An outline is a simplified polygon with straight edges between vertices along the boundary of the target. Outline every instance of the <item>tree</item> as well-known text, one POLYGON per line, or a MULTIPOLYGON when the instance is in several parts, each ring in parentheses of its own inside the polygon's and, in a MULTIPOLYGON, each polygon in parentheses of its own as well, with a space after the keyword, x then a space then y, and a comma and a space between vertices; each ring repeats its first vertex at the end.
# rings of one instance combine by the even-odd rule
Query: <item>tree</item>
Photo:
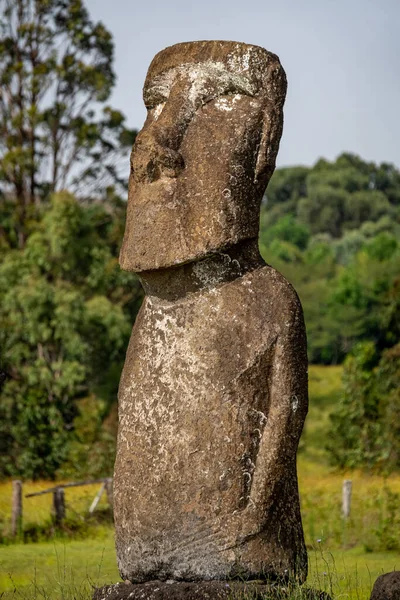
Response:
POLYGON ((393 165, 368 163, 353 154, 345 153, 332 162, 320 159, 313 168, 291 167, 277 170, 272 177, 261 209, 260 228, 260 249, 265 260, 282 272, 295 287, 303 304, 308 336, 309 360, 319 363, 339 363, 358 341, 372 340, 380 351, 387 347, 389 336, 393 345, 398 338, 398 328, 384 324, 381 317, 386 311, 387 295, 398 273, 400 229, 399 195, 400 185, 400 173, 393 165))
POLYGON ((310 235, 308 228, 300 223, 297 222, 294 216, 289 214, 282 217, 274 224, 269 227, 262 230, 260 238, 262 243, 269 245, 274 239, 289 242, 303 251, 307 246, 310 235))
POLYGON ((331 439, 328 445, 332 463, 342 468, 367 467, 386 474, 400 467, 400 394, 398 384, 400 373, 400 343, 382 353, 381 358, 371 342, 365 342, 357 345, 346 360, 343 379, 344 391, 340 404, 331 416, 332 426, 331 439))
POLYGON ((296 202, 298 199, 307 195, 307 189, 306 182, 309 171, 308 167, 297 166, 299 167, 289 167, 277 169, 274 173, 269 183, 266 195, 267 203, 268 207, 272 207, 276 204, 280 204, 292 201, 296 202))
MULTIPOLYGON (((379 309, 374 318, 376 322, 376 341, 365 341, 357 343, 345 361, 343 379, 343 396, 340 403, 331 416, 332 424, 332 437, 328 447, 332 463, 340 467, 371 467, 385 474, 400 468, 400 395, 398 383, 400 376, 400 283, 397 267, 394 278, 386 277, 389 287, 387 291, 380 290, 380 300, 379 309)), ((376 282, 372 281, 371 290, 377 290, 376 282)), ((393 265, 398 265, 398 259, 393 265)))
MULTIPOLYGON (((23 246, 26 240, 28 223, 37 205, 51 192, 74 186, 87 196, 109 184, 125 185, 126 173, 121 177, 118 160, 122 148, 125 153, 132 144, 135 132, 126 128, 124 115, 106 105, 116 78, 112 69, 113 53, 112 37, 102 23, 92 23, 82 0, 0 0, 1 13, 0 32, 0 193, 13 203, 15 216, 12 225, 10 242, 23 246)), ((125 157, 124 168, 129 163, 125 157)))
POLYGON ((298 202, 297 214, 300 222, 309 227, 312 233, 316 234, 321 232, 328 233, 333 237, 338 238, 342 235, 342 225, 345 219, 345 205, 349 194, 343 189, 321 184, 311 187, 307 198, 303 198, 298 202))
POLYGON ((348 196, 345 208, 345 220, 344 227, 350 229, 359 228, 363 222, 370 221, 376 222, 382 216, 395 216, 395 210, 390 204, 384 193, 380 191, 368 189, 368 190, 357 191, 348 196))
POLYGON ((14 475, 32 478, 53 476, 69 455, 71 443, 77 440, 81 406, 93 406, 89 420, 96 424, 95 434, 115 401, 119 376, 133 320, 142 296, 139 283, 134 276, 119 270, 115 238, 123 223, 122 211, 115 207, 98 204, 82 205, 66 192, 53 196, 49 207, 41 210, 41 216, 23 249, 9 250, 0 266, 0 349, 0 368, 7 375, 1 391, 0 418, 0 475, 14 475))

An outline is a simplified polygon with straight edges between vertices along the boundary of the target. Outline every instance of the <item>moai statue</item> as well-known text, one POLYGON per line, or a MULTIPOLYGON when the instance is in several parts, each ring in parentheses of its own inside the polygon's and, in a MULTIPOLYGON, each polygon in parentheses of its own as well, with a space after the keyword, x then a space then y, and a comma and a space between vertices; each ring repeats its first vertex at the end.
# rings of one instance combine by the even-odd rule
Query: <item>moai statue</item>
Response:
POLYGON ((126 229, 120 259, 121 268, 139 273, 146 295, 134 326, 119 387, 119 429, 114 485, 114 499, 117 557, 122 577, 136 583, 151 580, 195 581, 217 579, 306 579, 307 559, 300 514, 296 468, 296 452, 307 409, 307 365, 305 332, 301 304, 292 286, 260 257, 258 244, 260 202, 274 167, 282 129, 286 78, 277 56, 257 46, 223 41, 180 43, 158 53, 149 68, 143 91, 148 117, 132 151, 126 229))

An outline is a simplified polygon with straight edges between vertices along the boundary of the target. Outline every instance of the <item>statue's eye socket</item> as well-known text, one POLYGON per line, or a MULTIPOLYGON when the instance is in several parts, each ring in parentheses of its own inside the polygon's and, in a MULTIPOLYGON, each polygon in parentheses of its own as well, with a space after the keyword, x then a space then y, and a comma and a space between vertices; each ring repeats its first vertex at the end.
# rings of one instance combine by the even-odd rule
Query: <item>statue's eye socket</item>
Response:
POLYGON ((152 110, 156 108, 160 105, 164 105, 166 101, 166 98, 162 96, 153 96, 147 100, 145 100, 145 105, 147 109, 148 110, 152 110))
POLYGON ((170 86, 162 83, 160 84, 156 84, 147 87, 144 91, 143 97, 144 103, 147 109, 151 110, 156 107, 160 104, 165 103, 168 98, 170 91, 170 86))

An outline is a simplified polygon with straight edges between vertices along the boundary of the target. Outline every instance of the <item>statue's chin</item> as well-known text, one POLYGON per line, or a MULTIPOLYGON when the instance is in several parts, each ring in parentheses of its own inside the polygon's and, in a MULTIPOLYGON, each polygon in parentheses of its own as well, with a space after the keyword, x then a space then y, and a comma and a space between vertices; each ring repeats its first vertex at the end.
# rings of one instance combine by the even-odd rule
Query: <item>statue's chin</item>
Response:
POLYGON ((217 197, 213 189, 204 199, 205 189, 193 187, 189 190, 182 176, 176 179, 164 177, 150 184, 136 184, 131 186, 125 233, 120 255, 120 265, 123 270, 138 272, 156 270, 180 265, 203 259, 211 254, 230 248, 242 241, 258 237, 258 212, 253 208, 254 217, 245 215, 252 207, 253 202, 244 203, 233 195, 225 200, 220 193, 217 197))

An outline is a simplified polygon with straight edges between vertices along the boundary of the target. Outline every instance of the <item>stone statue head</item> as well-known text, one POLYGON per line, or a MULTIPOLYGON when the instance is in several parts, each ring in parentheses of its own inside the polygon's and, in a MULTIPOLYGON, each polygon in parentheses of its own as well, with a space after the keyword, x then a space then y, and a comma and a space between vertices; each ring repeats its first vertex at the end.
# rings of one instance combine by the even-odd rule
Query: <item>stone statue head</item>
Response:
POLYGON ((143 94, 148 116, 132 150, 126 229, 120 257, 121 267, 126 270, 140 272, 180 265, 229 248, 242 241, 258 237, 260 202, 274 169, 283 123, 283 107, 286 91, 286 76, 277 56, 257 46, 225 41, 200 41, 178 44, 167 48, 156 55, 151 64, 145 82, 143 94))

